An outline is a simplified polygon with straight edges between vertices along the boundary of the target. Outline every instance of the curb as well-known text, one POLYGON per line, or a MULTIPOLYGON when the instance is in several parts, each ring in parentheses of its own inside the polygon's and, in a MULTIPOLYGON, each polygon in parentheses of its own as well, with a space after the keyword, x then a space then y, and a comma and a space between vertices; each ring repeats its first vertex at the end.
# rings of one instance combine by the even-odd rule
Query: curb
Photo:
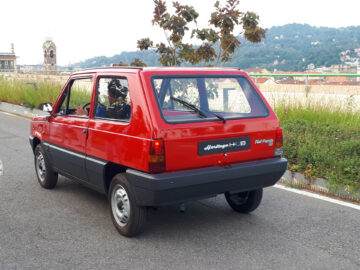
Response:
POLYGON ((28 118, 31 118, 39 116, 45 116, 49 115, 49 113, 36 109, 25 108, 25 107, 4 102, 0 102, 0 111, 2 111, 14 114, 20 116, 28 118))
POLYGON ((341 186, 336 190, 330 190, 328 182, 324 178, 309 179, 305 177, 305 175, 296 172, 294 173, 288 170, 287 170, 278 182, 290 186, 294 186, 298 188, 309 189, 314 191, 331 195, 346 199, 355 201, 360 202, 360 190, 354 191, 349 191, 347 186, 341 186))

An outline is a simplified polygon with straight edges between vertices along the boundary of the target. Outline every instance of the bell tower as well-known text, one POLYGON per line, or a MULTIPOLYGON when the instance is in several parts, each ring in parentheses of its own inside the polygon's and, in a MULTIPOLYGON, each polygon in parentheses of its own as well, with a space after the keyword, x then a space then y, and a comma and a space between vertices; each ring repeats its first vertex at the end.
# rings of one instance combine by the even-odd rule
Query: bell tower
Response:
POLYGON ((43 43, 44 63, 45 71, 51 72, 52 71, 56 71, 57 69, 56 49, 56 46, 51 37, 47 37, 45 42, 43 43))

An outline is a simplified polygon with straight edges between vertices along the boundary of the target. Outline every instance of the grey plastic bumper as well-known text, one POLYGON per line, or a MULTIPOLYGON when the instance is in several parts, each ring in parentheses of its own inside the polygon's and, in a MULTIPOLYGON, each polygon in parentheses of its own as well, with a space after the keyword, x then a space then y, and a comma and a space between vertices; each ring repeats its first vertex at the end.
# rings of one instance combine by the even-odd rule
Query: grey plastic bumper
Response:
POLYGON ((230 191, 247 191, 274 185, 284 173, 287 167, 287 160, 283 158, 274 158, 265 160, 234 164, 227 167, 212 167, 176 172, 157 174, 150 174, 130 169, 126 171, 128 179, 132 186, 135 194, 137 204, 144 206, 153 206, 193 200, 213 196, 230 191))

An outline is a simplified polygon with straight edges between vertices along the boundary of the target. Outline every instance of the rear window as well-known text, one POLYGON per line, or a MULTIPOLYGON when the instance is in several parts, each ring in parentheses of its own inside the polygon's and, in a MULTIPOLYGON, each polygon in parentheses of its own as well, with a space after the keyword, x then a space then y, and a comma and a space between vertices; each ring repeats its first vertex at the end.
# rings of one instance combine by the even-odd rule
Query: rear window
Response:
POLYGON ((165 76, 163 77, 157 76, 152 78, 152 83, 162 115, 166 122, 171 123, 205 121, 217 119, 232 119, 247 118, 264 117, 268 115, 268 110, 258 94, 250 82, 246 78, 241 76, 233 77, 211 77, 207 76, 191 77, 173 77, 165 76))

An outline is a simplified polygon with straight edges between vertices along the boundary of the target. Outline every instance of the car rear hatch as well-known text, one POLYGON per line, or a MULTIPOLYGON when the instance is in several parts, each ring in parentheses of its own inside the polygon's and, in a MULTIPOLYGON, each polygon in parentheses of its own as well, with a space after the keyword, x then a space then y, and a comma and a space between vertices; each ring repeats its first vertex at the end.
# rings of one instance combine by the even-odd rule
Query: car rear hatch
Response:
POLYGON ((211 166, 227 166, 234 163, 265 159, 274 157, 276 133, 277 125, 276 121, 260 119, 254 119, 252 122, 244 120, 235 120, 226 124, 218 123, 208 123, 207 127, 203 127, 199 126, 195 127, 177 128, 167 131, 163 129, 162 136, 164 138, 166 167, 166 171, 173 171, 211 166))
POLYGON ((166 171, 174 171, 212 166, 230 166, 235 163, 272 158, 274 154, 277 134, 279 138, 279 121, 262 96, 251 83, 246 76, 240 75, 170 75, 166 76, 153 76, 152 81, 153 87, 164 124, 157 131, 156 137, 164 140, 166 171))

